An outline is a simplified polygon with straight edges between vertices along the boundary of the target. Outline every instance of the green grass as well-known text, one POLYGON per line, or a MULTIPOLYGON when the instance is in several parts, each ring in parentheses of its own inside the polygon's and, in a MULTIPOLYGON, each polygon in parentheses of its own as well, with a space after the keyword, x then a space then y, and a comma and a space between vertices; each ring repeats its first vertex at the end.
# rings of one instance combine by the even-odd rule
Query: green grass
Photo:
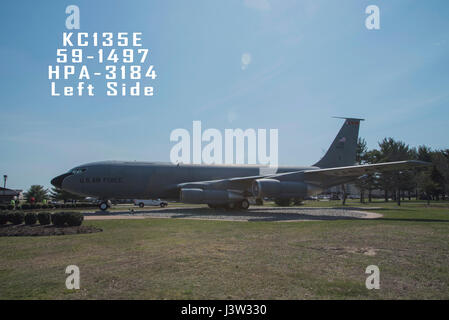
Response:
MULTIPOLYGON (((382 208, 383 218, 374 220, 305 221, 292 223, 276 222, 236 222, 171 219, 88 221, 83 223, 104 228, 102 233, 65 236, 0 238, 0 299, 264 299, 449 299, 449 206, 447 202, 427 206, 422 202, 404 202, 400 208, 393 203, 376 202, 370 205, 382 208), (72 264, 78 265, 81 273, 81 290, 72 291, 65 288, 65 267, 72 264), (379 266, 381 282, 379 290, 366 290, 365 285, 365 268, 372 264, 379 266)), ((307 202, 305 206, 338 206, 339 202, 307 202)), ((348 202, 348 206, 361 206, 355 199, 348 202)))

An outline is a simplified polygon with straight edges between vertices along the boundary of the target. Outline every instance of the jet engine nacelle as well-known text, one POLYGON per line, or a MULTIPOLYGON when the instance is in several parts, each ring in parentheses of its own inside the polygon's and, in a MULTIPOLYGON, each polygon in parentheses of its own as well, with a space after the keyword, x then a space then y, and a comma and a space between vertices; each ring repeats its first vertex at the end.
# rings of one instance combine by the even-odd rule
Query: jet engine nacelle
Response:
POLYGON ((308 186, 306 183, 300 182, 281 181, 274 179, 259 179, 254 181, 252 187, 252 191, 253 195, 257 198, 269 197, 288 198, 302 198, 308 195, 308 186))
POLYGON ((242 200, 245 198, 240 194, 235 192, 224 190, 211 190, 196 188, 184 188, 180 190, 180 200, 185 203, 202 204, 206 203, 209 204, 225 204, 238 201, 238 200, 242 200))

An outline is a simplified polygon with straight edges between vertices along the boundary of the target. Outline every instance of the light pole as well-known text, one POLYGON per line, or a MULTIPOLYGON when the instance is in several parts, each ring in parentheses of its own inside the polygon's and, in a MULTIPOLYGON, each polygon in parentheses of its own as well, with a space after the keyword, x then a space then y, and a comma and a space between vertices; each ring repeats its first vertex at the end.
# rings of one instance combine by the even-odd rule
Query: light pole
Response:
POLYGON ((7 175, 3 175, 4 181, 4 182, 3 196, 5 196, 5 195, 6 189, 5 191, 6 187, 7 175))

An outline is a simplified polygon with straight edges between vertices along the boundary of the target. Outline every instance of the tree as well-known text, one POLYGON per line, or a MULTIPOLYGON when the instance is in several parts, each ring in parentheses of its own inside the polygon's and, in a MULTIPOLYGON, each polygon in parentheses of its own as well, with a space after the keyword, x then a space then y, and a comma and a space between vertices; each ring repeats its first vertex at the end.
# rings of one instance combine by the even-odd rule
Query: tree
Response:
POLYGON ((25 194, 24 194, 28 202, 31 202, 31 198, 35 198, 35 202, 41 202, 45 199, 48 199, 48 190, 43 187, 44 186, 38 185, 32 185, 25 194))
POLYGON ((416 197, 418 200, 418 188, 423 193, 425 193, 428 201, 432 198, 439 200, 440 196, 444 199, 449 192, 449 149, 432 151, 431 149, 425 146, 419 146, 416 152, 416 159, 423 161, 430 162, 434 165, 432 169, 428 170, 424 173, 424 169, 416 169, 416 197))
POLYGON ((65 204, 67 201, 71 201, 84 200, 85 198, 86 197, 79 196, 68 192, 56 187, 53 187, 51 191, 50 197, 54 200, 57 201, 64 201, 65 204))
MULTIPOLYGON (((367 155, 368 151, 367 144, 364 138, 359 137, 357 146, 356 155, 356 162, 358 165, 365 164, 367 159, 367 155)), ((363 203, 364 201, 364 193, 367 188, 366 179, 366 175, 356 180, 355 184, 360 191, 360 202, 363 203)), ((344 196, 343 204, 345 204, 345 198, 344 196)))
POLYGON ((432 161, 432 152, 430 148, 422 145, 421 147, 420 145, 416 151, 416 159, 421 161, 430 162, 432 161))
POLYGON ((434 151, 431 158, 434 165, 434 170, 432 173, 432 179, 437 184, 436 188, 443 196, 448 195, 449 191, 449 149, 445 149, 447 150, 434 151))
MULTIPOLYGON (((379 174, 375 173, 371 174, 367 174, 364 179, 365 186, 368 191, 368 200, 371 204, 372 200, 372 191, 380 188, 379 183, 379 174)), ((368 151, 365 156, 366 159, 366 163, 371 164, 373 164, 381 162, 381 155, 379 151, 375 149, 368 151)))
POLYGON ((431 176, 431 172, 427 171, 422 171, 418 173, 417 178, 417 182, 418 186, 422 192, 423 191, 426 194, 427 204, 430 204, 431 195, 433 191, 436 187, 436 185, 431 176))
MULTIPOLYGON (((415 158, 418 160, 428 162, 432 162, 432 152, 430 148, 426 146, 423 145, 418 147, 418 148, 415 152, 415 158)), ((424 180, 424 176, 420 174, 425 170, 421 168, 417 168, 416 170, 415 168, 415 174, 416 200, 418 200, 419 194, 418 189, 422 190, 422 186, 428 183, 424 183, 424 181, 427 177, 424 180)), ((435 187, 435 185, 432 186, 435 187)))
MULTIPOLYGON (((393 172, 385 172, 380 175, 380 184, 385 193, 385 200, 388 201, 388 192, 393 190, 393 197, 400 206, 401 202, 401 191, 409 187, 413 182, 413 175, 406 172, 395 171, 393 172)), ((413 158, 413 150, 402 141, 396 141, 392 138, 384 138, 379 144, 381 158, 382 162, 387 162, 409 160, 413 158)))

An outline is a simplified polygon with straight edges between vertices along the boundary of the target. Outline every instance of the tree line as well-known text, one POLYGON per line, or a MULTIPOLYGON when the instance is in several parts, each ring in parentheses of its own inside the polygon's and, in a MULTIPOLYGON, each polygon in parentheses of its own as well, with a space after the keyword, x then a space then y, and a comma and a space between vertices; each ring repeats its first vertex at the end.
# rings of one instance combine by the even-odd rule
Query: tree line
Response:
POLYGON ((355 184, 360 189, 360 201, 364 203, 367 196, 369 202, 372 202, 372 194, 374 190, 382 190, 386 203, 391 198, 400 205, 402 200, 406 198, 426 199, 428 203, 432 200, 447 199, 449 192, 449 149, 433 150, 427 146, 411 147, 404 142, 395 140, 392 138, 385 138, 378 144, 378 148, 368 150, 365 139, 359 138, 356 158, 357 164, 372 164, 384 162, 388 162, 408 160, 418 160, 432 163, 433 167, 401 171, 370 174, 360 177, 355 184))
POLYGON ((54 187, 50 190, 44 188, 46 187, 39 185, 32 185, 24 194, 25 198, 28 202, 32 202, 32 198, 35 203, 41 203, 46 200, 61 201, 65 203, 69 201, 71 202, 83 200, 86 198, 81 196, 70 193, 59 188, 54 187))

